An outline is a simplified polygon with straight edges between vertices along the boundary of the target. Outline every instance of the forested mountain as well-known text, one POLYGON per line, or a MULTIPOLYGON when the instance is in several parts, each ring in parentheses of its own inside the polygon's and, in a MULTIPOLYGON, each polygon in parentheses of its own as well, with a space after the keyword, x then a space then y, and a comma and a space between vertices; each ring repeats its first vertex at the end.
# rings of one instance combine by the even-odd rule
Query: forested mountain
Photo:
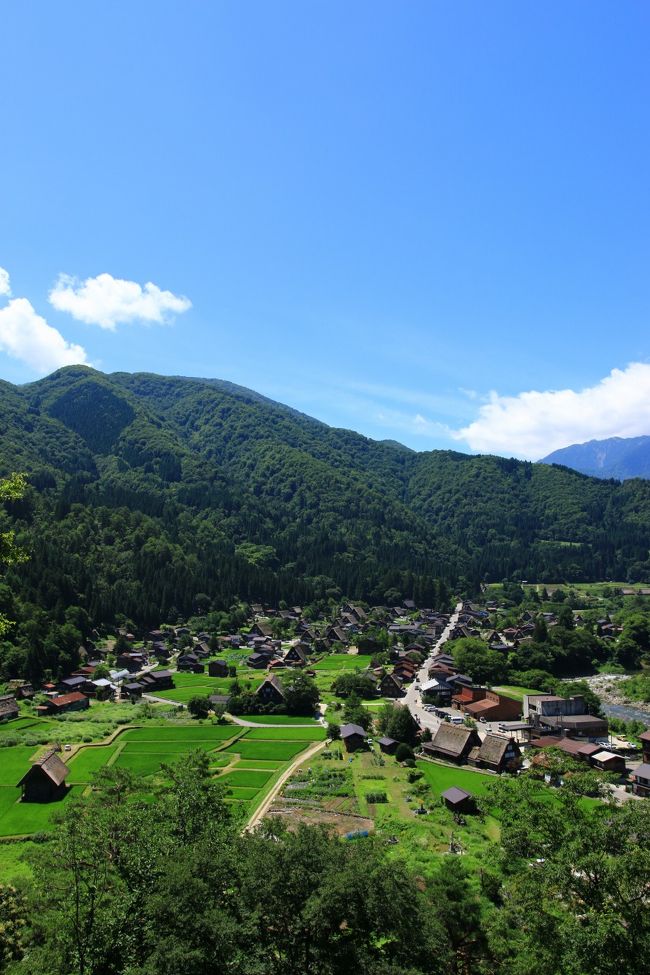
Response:
POLYGON ((588 475, 603 478, 615 478, 621 480, 633 478, 650 478, 650 435, 630 438, 615 437, 602 440, 593 440, 586 443, 573 445, 554 451, 541 461, 547 464, 561 464, 588 475))
POLYGON ((94 623, 109 622, 121 614, 139 623, 159 622, 205 607, 226 608, 234 598, 300 602, 339 593, 378 602, 409 596, 421 603, 434 603, 452 587, 476 588, 481 580, 525 577, 545 581, 644 577, 650 574, 650 484, 638 481, 621 484, 589 478, 564 468, 444 451, 418 453, 392 442, 378 443, 350 431, 336 429, 226 381, 103 373, 75 365, 22 388, 0 383, 0 475, 19 470, 29 474, 29 491, 0 515, 0 531, 15 528, 17 540, 29 553, 29 561, 8 571, 0 595, 0 612, 15 620, 15 597, 62 619, 68 607, 80 607, 94 623))

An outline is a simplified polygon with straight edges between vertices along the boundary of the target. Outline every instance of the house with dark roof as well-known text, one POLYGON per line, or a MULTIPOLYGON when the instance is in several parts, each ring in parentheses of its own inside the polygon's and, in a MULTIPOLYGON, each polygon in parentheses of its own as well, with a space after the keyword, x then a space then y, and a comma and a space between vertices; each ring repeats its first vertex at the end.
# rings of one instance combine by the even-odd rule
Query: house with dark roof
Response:
POLYGON ((285 700, 285 694, 283 686, 279 678, 274 675, 270 675, 259 686, 256 691, 256 695, 263 704, 278 706, 283 704, 285 700))
POLYGON ((473 811, 475 807, 475 802, 472 794, 458 787, 453 786, 446 790, 441 795, 441 800, 449 809, 456 813, 464 812, 469 813, 473 811))
POLYGON ((307 662, 307 657, 304 649, 300 644, 296 644, 288 649, 284 656, 284 663, 293 666, 299 666, 297 667, 305 666, 307 662))
POLYGON ((19 717, 19 708, 16 700, 13 695, 2 695, 0 698, 0 723, 19 717))
POLYGON ((83 691, 88 681, 88 676, 77 675, 75 676, 71 676, 60 681, 57 688, 64 694, 76 691, 83 691))
POLYGON ((399 745, 399 742, 389 737, 384 736, 377 739, 380 749, 383 753, 391 755, 395 753, 399 745))
POLYGON ((65 780, 69 774, 69 769, 61 760, 55 750, 51 749, 34 762, 18 784, 22 791, 22 802, 48 802, 61 798, 65 791, 65 780))
POLYGON ((364 747, 366 739, 366 732, 361 726, 351 723, 341 725, 341 737, 346 751, 351 752, 364 747))
POLYGON ((640 765, 631 773, 630 778, 632 785, 632 791, 634 795, 645 797, 650 797, 650 763, 644 763, 640 765))
POLYGON ((223 658, 219 658, 208 663, 208 675, 212 677, 222 678, 228 676, 228 664, 223 658))
POLYGON ((401 679, 396 673, 383 675, 379 683, 379 692, 381 696, 391 698, 400 698, 404 696, 405 692, 403 688, 401 679))
POLYGON ((639 737, 642 749, 644 763, 650 763, 650 730, 642 733, 639 737))
POLYGON ((521 753, 519 746, 514 739, 487 734, 480 746, 473 748, 468 757, 468 763, 480 768, 485 768, 497 773, 516 771, 520 763, 521 753))
POLYGON ((443 721, 431 741, 424 743, 422 750, 425 756, 445 759, 459 764, 466 761, 473 747, 480 747, 481 741, 475 729, 462 725, 452 725, 443 721))
POLYGON ((258 621, 259 622, 254 623, 249 632, 249 636, 253 637, 272 638, 273 634, 273 630, 270 623, 258 621))

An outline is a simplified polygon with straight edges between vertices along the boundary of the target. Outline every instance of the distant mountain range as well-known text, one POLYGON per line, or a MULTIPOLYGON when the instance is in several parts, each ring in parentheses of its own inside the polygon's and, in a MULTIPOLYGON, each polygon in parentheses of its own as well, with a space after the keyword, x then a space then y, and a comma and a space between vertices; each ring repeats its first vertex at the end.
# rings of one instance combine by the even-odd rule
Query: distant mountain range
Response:
POLYGON ((563 465, 585 474, 601 478, 615 478, 619 480, 634 478, 650 479, 650 435, 631 438, 614 437, 602 440, 593 440, 586 443, 573 445, 557 450, 542 459, 542 463, 563 465))

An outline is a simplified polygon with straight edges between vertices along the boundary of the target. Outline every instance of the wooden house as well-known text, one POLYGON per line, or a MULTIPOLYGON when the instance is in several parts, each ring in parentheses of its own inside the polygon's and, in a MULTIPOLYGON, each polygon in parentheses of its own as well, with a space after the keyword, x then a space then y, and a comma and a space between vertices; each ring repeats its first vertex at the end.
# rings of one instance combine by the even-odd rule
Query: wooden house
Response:
POLYGON ((19 717, 19 708, 16 700, 13 695, 2 695, 0 698, 0 723, 19 717))
POLYGON ((633 794, 642 797, 650 797, 650 763, 643 763, 634 770, 630 776, 633 794))
POLYGON ((285 698, 285 694, 283 686, 279 678, 275 675, 271 675, 264 680, 259 686, 256 691, 256 695, 262 703, 277 706, 283 705, 285 698))
POLYGON ((472 749, 468 757, 469 763, 477 767, 488 769, 496 773, 511 772, 516 771, 520 763, 521 753, 519 746, 513 739, 487 734, 480 746, 472 749))
POLYGON ((366 731, 360 726, 356 724, 344 724, 341 728, 341 737, 346 751, 351 752, 364 747, 366 740, 366 731))
POLYGON ((58 714, 70 711, 83 710, 89 707, 89 698, 80 692, 72 692, 72 693, 53 697, 48 700, 46 704, 39 705, 36 710, 40 713, 45 713, 58 714))
POLYGON ((47 752, 33 763, 28 771, 18 783, 22 790, 22 802, 48 802, 61 798, 66 789, 65 782, 70 770, 61 760, 54 749, 47 752))
POLYGON ((394 755, 399 745, 399 742, 389 737, 380 737, 377 741, 382 752, 386 754, 394 755))
POLYGON ((228 663, 223 659, 216 659, 208 663, 208 674, 212 677, 222 678, 228 676, 228 663))
POLYGON ((431 742, 424 743, 422 751, 426 755, 458 763, 465 762, 474 747, 480 747, 480 738, 475 730, 466 726, 454 725, 442 722, 437 730, 431 742))
POLYGON ((470 813, 474 811, 475 807, 475 803, 473 795, 458 787, 453 786, 446 790, 441 795, 442 802, 451 810, 456 813, 470 813))

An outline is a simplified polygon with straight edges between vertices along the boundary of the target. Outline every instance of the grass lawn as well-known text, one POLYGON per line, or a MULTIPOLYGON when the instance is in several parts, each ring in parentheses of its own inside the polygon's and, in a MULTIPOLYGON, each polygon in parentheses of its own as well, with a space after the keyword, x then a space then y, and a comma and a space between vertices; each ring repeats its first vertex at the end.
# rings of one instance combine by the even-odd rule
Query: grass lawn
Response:
MULTIPOLYGON (((83 748, 69 761, 70 775, 67 781, 71 783, 90 783, 96 774, 108 761, 117 750, 117 745, 112 746, 96 746, 83 748)), ((65 761, 65 754, 62 759, 65 761)))
POLYGON ((227 789, 227 796, 233 799, 238 800, 250 801, 256 797, 259 790, 253 787, 232 787, 229 783, 223 782, 227 789))
POLYGON ((221 753, 209 753, 209 767, 211 770, 221 768, 228 765, 232 760, 234 756, 221 753))
POLYGON ((312 667, 317 671, 339 671, 363 669, 370 665, 371 655, 335 654, 326 656, 312 667))
POLYGON ((449 787, 456 786, 477 796, 485 795, 490 784, 498 779, 494 776, 489 776, 482 773, 468 770, 464 768, 454 768, 426 761, 417 761, 417 769, 422 772, 425 780, 434 792, 436 798, 449 787))
POLYGON ((11 735, 15 731, 22 730, 39 725, 44 725, 43 721, 31 716, 23 716, 7 722, 0 724, 0 735, 4 736, 8 734, 11 735))
POLYGON ((0 786, 0 819, 18 800, 21 794, 20 790, 13 786, 0 786))
MULTIPOLYGON (((65 805, 80 794, 81 788, 73 785, 67 792, 64 798, 56 802, 44 803, 24 803, 16 800, 10 807, 5 809, 0 818, 0 835, 4 836, 28 834, 44 831, 50 827, 53 818, 65 805)), ((15 795, 19 795, 18 790, 15 795)))
POLYGON ((311 741, 318 741, 325 740, 326 736, 325 728, 319 726, 314 727, 262 728, 249 729, 245 736, 246 740, 262 740, 311 741))
POLYGON ((16 786, 19 781, 28 770, 30 765, 30 758, 36 754, 40 749, 27 745, 19 745, 17 746, 0 748, 0 786, 16 786))
POLYGON ((240 759, 237 764, 237 769, 259 769, 272 771, 276 771, 282 768, 285 763, 281 761, 275 761, 259 759, 240 759))
POLYGON ((161 765, 169 760, 165 753, 152 754, 132 752, 127 747, 118 755, 114 763, 114 767, 122 768, 132 772, 137 775, 144 776, 153 775, 160 769, 161 765))
POLYGON ((219 776, 219 782, 230 786, 239 787, 249 787, 258 790, 262 788, 269 780, 273 776, 273 771, 252 770, 248 769, 240 770, 238 768, 219 776))
POLYGON ((318 725, 317 720, 309 717, 293 716, 277 714, 271 715, 247 715, 243 716, 245 720, 255 724, 281 725, 285 726, 298 725, 318 725))
POLYGON ((145 754, 160 754, 174 758, 179 754, 186 753, 192 749, 201 748, 205 750, 211 750, 221 744, 221 740, 205 740, 157 741, 145 741, 139 740, 127 742, 125 747, 130 754, 138 753, 145 754))
POLYGON ((31 866, 22 858, 34 849, 34 843, 30 840, 0 842, 0 877, 2 882, 12 884, 31 879, 33 875, 31 866))
POLYGON ((282 741, 263 741, 242 739, 229 746, 226 751, 234 754, 238 754, 244 759, 266 759, 284 762, 289 761, 307 747, 308 743, 304 742, 282 741))
POLYGON ((501 685, 503 686, 494 687, 493 690, 506 696, 522 701, 525 695, 534 695, 542 693, 541 691, 516 685, 501 685))
MULTIPOLYGON (((213 694, 223 694, 228 692, 234 678, 212 678, 207 673, 199 674, 180 672, 174 672, 174 678, 175 688, 158 692, 153 696, 180 703, 187 703, 193 696, 209 696, 213 694)), ((237 674, 237 680, 245 687, 251 686, 253 688, 259 685, 267 675, 245 671, 237 674)))
POLYGON ((120 739, 128 742, 139 741, 165 742, 224 741, 233 737, 240 729, 234 725, 223 725, 201 724, 197 723, 190 725, 181 725, 149 726, 142 728, 127 730, 120 739))

